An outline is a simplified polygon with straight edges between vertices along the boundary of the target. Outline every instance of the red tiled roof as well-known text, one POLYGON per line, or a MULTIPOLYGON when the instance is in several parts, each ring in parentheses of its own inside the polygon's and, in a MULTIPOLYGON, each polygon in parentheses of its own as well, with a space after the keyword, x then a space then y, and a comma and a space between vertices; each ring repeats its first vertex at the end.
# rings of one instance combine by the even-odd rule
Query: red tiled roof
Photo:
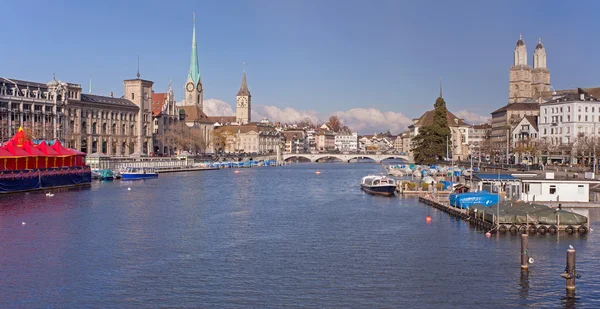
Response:
POLYGON ((167 93, 153 93, 152 96, 152 110, 153 116, 158 116, 161 114, 167 95, 167 93))

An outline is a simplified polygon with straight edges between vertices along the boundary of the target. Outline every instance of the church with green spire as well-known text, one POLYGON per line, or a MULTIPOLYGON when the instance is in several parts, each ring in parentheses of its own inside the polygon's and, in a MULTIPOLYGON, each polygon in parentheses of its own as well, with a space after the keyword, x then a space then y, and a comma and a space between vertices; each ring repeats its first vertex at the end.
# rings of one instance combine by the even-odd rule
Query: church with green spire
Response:
POLYGON ((192 43, 192 47, 190 65, 188 76, 184 89, 185 97, 185 104, 188 105, 197 106, 202 112, 203 108, 203 90, 201 78, 199 70, 197 51, 196 34, 196 30, 195 15, 194 13, 193 22, 192 43))

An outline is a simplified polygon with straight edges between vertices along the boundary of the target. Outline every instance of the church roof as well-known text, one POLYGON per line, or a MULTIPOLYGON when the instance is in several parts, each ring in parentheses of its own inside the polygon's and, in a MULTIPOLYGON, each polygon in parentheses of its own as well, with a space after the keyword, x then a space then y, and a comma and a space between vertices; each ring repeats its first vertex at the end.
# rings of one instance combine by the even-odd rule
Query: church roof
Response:
POLYGON ((186 116, 184 121, 189 122, 207 123, 213 124, 218 122, 222 124, 225 123, 231 123, 236 121, 236 116, 208 116, 196 105, 186 105, 180 107, 184 111, 186 116))
POLYGON ((241 85, 239 91, 238 90, 237 96, 250 96, 250 92, 248 88, 246 77, 246 73, 244 69, 241 85))
POLYGON ((194 15, 193 22, 192 45, 191 58, 190 63, 190 67, 188 77, 190 79, 196 84, 198 83, 200 79, 200 75, 198 63, 197 49, 196 38, 196 34, 195 13, 194 15))
MULTIPOLYGON (((423 127, 421 126, 429 125, 433 123, 434 116, 435 114, 435 110, 431 110, 426 112, 416 121, 418 122, 414 123, 414 126, 423 127)), ((447 118, 449 126, 452 127, 464 126, 468 126, 468 125, 464 120, 459 118, 449 111, 447 111, 447 118)))

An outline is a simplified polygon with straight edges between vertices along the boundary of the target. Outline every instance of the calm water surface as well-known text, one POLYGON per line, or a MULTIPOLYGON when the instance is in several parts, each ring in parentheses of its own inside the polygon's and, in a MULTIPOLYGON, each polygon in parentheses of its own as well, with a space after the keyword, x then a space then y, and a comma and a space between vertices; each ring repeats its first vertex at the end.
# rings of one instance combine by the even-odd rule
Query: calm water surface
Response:
POLYGON ((510 235, 488 238, 467 224, 409 198, 386 198, 367 195, 359 191, 360 177, 382 170, 378 164, 301 164, 286 167, 242 169, 238 175, 229 170, 160 175, 159 179, 140 182, 95 182, 91 189, 57 192, 53 198, 37 192, 0 198, 0 308, 355 308, 488 308, 511 307, 547 308, 600 308, 600 236, 595 231, 587 236, 536 236, 530 238, 530 251, 535 259, 528 276, 519 269, 519 238, 510 235), (577 249, 577 269, 581 274, 574 297, 566 297, 564 280, 560 276, 565 266, 565 252, 569 244, 577 249), (424 222, 427 215, 433 216, 431 225, 424 222))

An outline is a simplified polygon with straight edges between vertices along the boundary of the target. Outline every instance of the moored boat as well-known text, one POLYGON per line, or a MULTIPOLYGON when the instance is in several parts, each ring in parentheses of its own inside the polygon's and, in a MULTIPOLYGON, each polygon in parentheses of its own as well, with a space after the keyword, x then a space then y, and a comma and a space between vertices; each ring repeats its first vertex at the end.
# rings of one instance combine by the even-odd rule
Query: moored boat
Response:
POLYGON ((114 180, 115 178, 114 173, 109 169, 99 170, 99 176, 98 176, 100 180, 114 180))
POLYGON ((387 196, 391 196, 395 194, 396 186, 396 182, 392 179, 385 176, 376 176, 370 175, 362 178, 361 183, 361 189, 366 192, 370 194, 387 196))
POLYGON ((145 179, 158 178, 158 173, 154 168, 146 167, 126 167, 121 173, 122 180, 138 180, 145 179))

